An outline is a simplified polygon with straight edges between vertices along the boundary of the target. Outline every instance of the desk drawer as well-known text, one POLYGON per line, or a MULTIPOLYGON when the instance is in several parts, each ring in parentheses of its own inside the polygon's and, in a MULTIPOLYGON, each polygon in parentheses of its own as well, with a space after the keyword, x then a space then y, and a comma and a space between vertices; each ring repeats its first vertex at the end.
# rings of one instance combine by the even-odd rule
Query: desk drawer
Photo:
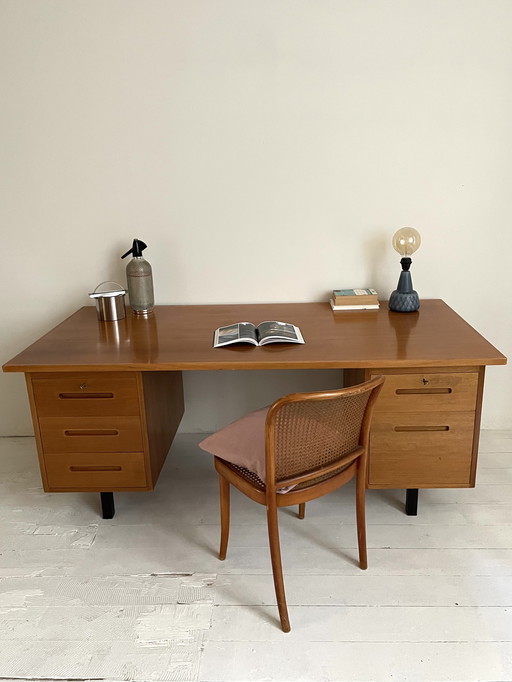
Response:
POLYGON ((408 413, 398 414, 383 413, 374 415, 372 422, 370 444, 369 485, 391 486, 400 488, 465 486, 469 485, 471 465, 475 414, 471 412, 428 412, 408 413))
POLYGON ((32 384, 38 417, 66 416, 121 415, 138 415, 140 410, 137 383, 135 373, 91 373, 44 374, 36 374, 32 376, 32 384))
POLYGON ((43 447, 45 453, 97 452, 138 452, 143 450, 141 427, 139 417, 112 417, 43 417, 39 419, 40 431, 43 447))
POLYGON ((45 457, 45 465, 49 491, 61 489, 110 491, 117 489, 132 488, 145 488, 146 482, 143 453, 106 453, 102 455, 87 453, 76 453, 74 454, 52 454, 45 457))
POLYGON ((475 410, 476 406, 478 383, 478 372, 454 372, 452 373, 390 374, 386 375, 385 381, 375 407, 375 412, 393 412, 446 411, 468 411, 475 410))

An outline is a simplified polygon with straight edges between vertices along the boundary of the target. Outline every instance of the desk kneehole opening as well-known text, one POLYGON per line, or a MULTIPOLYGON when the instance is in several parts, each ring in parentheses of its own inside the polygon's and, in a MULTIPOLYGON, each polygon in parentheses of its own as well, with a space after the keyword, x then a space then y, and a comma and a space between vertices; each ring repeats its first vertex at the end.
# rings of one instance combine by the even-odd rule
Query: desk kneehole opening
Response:
POLYGON ((395 432, 446 432, 450 430, 450 427, 447 425, 409 425, 405 426, 395 426, 394 429, 395 432))

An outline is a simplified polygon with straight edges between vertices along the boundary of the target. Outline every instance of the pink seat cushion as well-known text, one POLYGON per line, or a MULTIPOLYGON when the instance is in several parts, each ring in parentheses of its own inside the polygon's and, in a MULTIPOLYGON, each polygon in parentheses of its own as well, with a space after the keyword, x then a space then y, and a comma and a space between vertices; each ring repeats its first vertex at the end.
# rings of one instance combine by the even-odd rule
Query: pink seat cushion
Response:
POLYGON ((261 480, 265 482, 265 422, 269 406, 260 409, 250 413, 235 421, 206 438, 199 443, 200 448, 222 459, 256 473, 261 480))

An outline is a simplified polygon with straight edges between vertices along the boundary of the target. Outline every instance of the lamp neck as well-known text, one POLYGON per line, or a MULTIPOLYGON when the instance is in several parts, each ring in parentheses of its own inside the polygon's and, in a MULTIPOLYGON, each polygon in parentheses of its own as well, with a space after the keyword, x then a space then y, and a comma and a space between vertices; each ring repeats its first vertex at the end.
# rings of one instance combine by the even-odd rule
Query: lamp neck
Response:
POLYGON ((402 266, 402 270, 406 272, 408 272, 412 263, 412 259, 409 257, 403 257, 400 262, 402 266))

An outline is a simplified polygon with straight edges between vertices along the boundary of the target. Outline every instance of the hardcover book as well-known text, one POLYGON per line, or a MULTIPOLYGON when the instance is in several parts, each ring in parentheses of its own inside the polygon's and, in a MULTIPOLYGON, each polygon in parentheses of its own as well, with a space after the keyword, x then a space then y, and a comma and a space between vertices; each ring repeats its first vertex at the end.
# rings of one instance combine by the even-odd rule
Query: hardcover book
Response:
POLYGON ((249 322, 240 322, 219 328, 214 332, 213 347, 219 347, 237 343, 249 343, 258 346, 262 346, 267 344, 276 342, 305 343, 299 328, 290 323, 275 321, 265 321, 256 326, 249 322))
POLYGON ((379 303, 374 304, 350 305, 336 305, 332 299, 330 299, 330 303, 331 307, 334 311, 361 310, 376 310, 380 307, 379 303))
POLYGON ((378 304, 378 295, 375 289, 367 288, 369 289, 344 289, 334 290, 332 300, 336 306, 343 305, 357 305, 378 304))

